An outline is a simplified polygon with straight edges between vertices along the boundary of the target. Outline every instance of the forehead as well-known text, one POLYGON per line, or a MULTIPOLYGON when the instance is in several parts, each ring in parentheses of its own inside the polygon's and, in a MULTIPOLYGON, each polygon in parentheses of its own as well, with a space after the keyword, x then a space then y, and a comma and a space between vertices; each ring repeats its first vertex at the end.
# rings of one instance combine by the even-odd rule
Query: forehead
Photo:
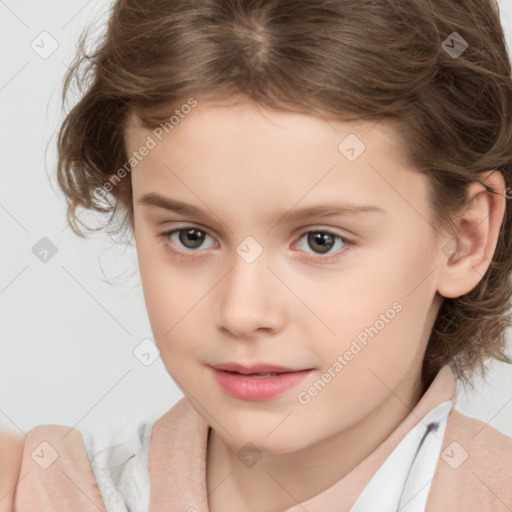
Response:
POLYGON ((318 115, 286 111, 273 111, 252 102, 234 99, 230 101, 198 100, 193 108, 183 103, 188 110, 182 109, 177 101, 158 111, 164 119, 156 128, 145 127, 132 109, 129 114, 124 134, 127 150, 136 150, 149 137, 154 138, 157 151, 151 151, 147 159, 161 156, 163 147, 172 147, 174 151, 196 148, 198 157, 208 149, 210 157, 215 148, 224 148, 235 154, 238 148, 254 154, 260 151, 277 153, 279 151, 299 154, 313 148, 318 152, 324 151, 344 154, 350 163, 369 147, 372 151, 406 166, 404 147, 400 137, 402 126, 390 119, 375 121, 345 121, 318 115))
MULTIPOLYGON (((406 166, 399 134, 399 126, 388 120, 347 122, 293 112, 272 111, 249 102, 227 103, 199 100, 194 108, 174 115, 173 123, 163 124, 159 132, 143 126, 132 112, 125 136, 128 154, 139 149, 151 138, 155 145, 132 171, 132 181, 141 193, 169 191, 190 195, 191 190, 212 202, 214 194, 217 201, 236 202, 239 209, 242 196, 247 208, 260 211, 267 204, 279 204, 290 207, 300 200, 301 206, 334 199, 348 203, 355 199, 383 207, 391 205, 396 209, 411 214, 413 208, 426 211, 426 183, 423 176, 406 166)), ((171 117, 179 106, 174 105, 168 111, 171 117)))

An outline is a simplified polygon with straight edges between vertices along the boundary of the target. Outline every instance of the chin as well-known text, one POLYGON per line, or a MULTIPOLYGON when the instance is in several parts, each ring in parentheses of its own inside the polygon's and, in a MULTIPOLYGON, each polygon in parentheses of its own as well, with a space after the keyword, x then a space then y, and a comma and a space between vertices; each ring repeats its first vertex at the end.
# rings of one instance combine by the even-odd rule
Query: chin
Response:
POLYGON ((261 453, 276 454, 296 452, 309 446, 311 442, 307 435, 307 430, 303 431, 291 426, 286 431, 278 432, 279 428, 275 429, 276 423, 271 427, 264 427, 256 422, 250 422, 246 423, 239 423, 229 427, 227 423, 222 423, 226 429, 232 436, 223 431, 216 430, 218 436, 227 444, 237 450, 242 450, 249 449, 248 443, 254 445, 261 453), (289 434, 289 430, 293 430, 293 434, 289 434))

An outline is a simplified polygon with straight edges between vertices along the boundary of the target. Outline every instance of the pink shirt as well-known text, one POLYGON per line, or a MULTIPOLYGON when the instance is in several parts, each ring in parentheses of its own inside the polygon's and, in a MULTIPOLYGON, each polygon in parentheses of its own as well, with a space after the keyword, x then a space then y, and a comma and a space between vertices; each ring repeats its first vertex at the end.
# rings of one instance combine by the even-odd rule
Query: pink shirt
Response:
MULTIPOLYGON (((512 512, 512 438, 480 420, 466 416, 455 409, 449 404, 449 415, 440 451, 431 481, 425 507, 426 512, 450 511, 479 512, 512 512)), ((19 481, 15 497, 15 512, 50 511, 106 511, 80 432, 73 428, 55 425, 40 425, 30 430, 26 436, 19 481)), ((150 435, 148 474, 150 483, 149 508, 140 508, 149 512, 169 511, 208 512, 206 489, 206 454, 209 425, 195 410, 187 399, 183 398, 153 424, 150 435)), ((456 380, 450 368, 445 364, 415 407, 383 443, 343 478, 318 495, 284 511, 291 512, 349 511, 368 485, 375 484, 378 471, 391 454, 396 454, 404 439, 419 422, 443 403, 454 399, 456 391, 456 380)))

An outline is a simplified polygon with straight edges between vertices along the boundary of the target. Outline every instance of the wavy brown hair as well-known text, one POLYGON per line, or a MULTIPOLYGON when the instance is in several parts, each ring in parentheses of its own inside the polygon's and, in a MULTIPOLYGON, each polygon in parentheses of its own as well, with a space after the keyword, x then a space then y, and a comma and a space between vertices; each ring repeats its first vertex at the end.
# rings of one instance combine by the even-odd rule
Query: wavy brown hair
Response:
MULTIPOLYGON (((432 225, 436 234, 455 225, 453 221, 466 203, 468 184, 479 180, 483 171, 498 170, 504 175, 508 192, 512 190, 512 93, 511 67, 496 0, 243 0, 117 0, 109 12, 108 25, 91 52, 86 49, 87 29, 80 35, 76 55, 64 79, 63 104, 75 84, 81 97, 65 117, 58 136, 58 183, 68 202, 67 218, 75 234, 85 237, 83 229, 133 234, 132 192, 124 134, 129 114, 134 111, 146 127, 155 128, 167 120, 172 107, 186 104, 187 98, 214 99, 242 97, 277 111, 291 111, 340 120, 391 120, 396 123, 407 163, 428 178, 432 225), (102 228, 93 229, 78 219, 77 207, 109 215, 102 228), (448 53, 449 48, 456 49, 454 31, 469 45, 459 56, 448 53), (122 167, 126 170, 105 195, 98 194, 113 177, 122 167)), ((512 213, 507 207, 493 259, 478 285, 464 296, 444 299, 429 338, 421 375, 424 392, 442 366, 448 363, 459 380, 473 388, 472 377, 477 370, 486 378, 485 362, 489 357, 512 364, 506 353, 506 329, 511 325, 512 213)))

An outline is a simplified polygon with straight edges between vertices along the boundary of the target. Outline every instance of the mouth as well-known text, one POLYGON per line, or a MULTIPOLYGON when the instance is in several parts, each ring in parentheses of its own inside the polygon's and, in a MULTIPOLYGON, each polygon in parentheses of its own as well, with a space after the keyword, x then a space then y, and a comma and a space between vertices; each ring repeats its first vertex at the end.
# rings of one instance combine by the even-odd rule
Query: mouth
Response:
POLYGON ((260 363, 249 365, 243 365, 236 363, 220 363, 222 364, 213 365, 212 367, 217 370, 245 375, 264 376, 273 376, 284 373, 293 373, 303 371, 303 369, 297 369, 271 364, 260 363))
POLYGON ((241 365, 237 363, 225 363, 216 365, 210 367, 213 371, 216 380, 224 392, 231 396, 242 400, 257 401, 261 401, 269 399, 281 394, 295 386, 301 381, 313 370, 312 368, 304 369, 289 368, 270 364, 256 364, 248 366, 241 365))

